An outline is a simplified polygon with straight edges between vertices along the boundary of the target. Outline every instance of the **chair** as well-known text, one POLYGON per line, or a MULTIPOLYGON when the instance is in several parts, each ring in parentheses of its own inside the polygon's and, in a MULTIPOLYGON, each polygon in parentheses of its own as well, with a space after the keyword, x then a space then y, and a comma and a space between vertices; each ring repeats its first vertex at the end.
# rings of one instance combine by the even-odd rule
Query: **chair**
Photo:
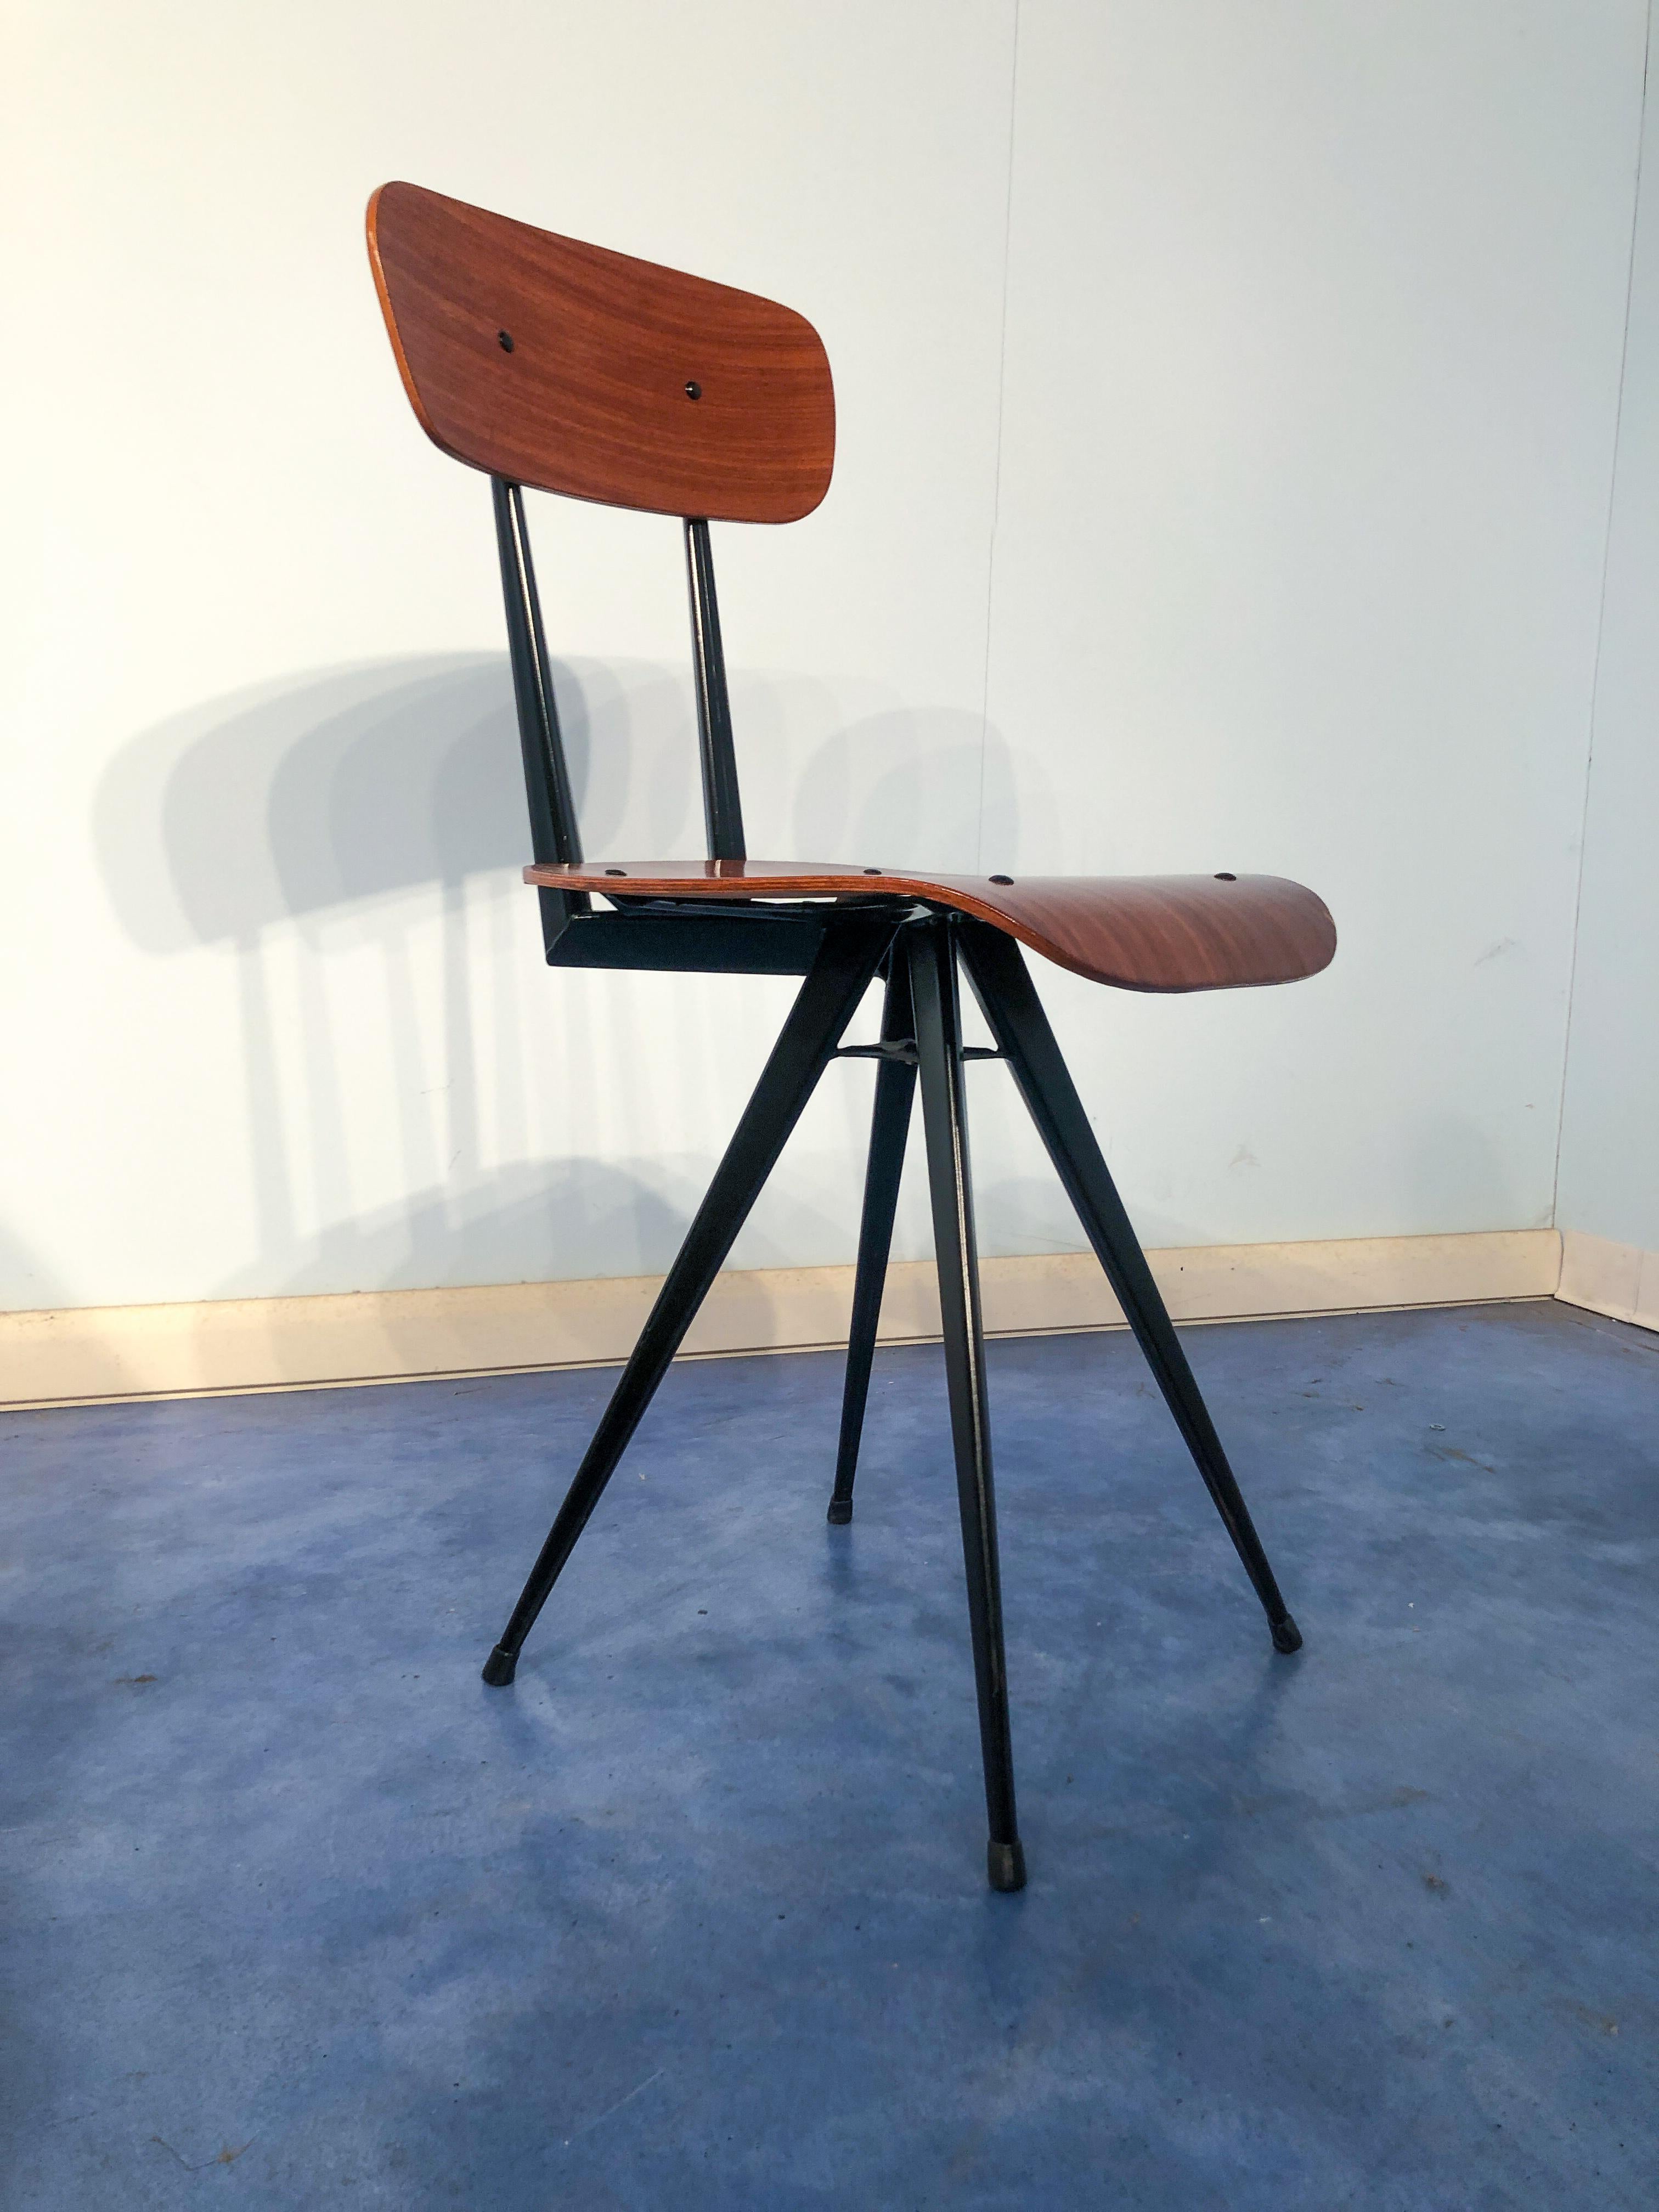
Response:
POLYGON ((1124 989, 1173 993, 1284 983, 1317 973, 1334 957, 1335 929, 1318 896, 1285 879, 1238 875, 1077 879, 927 873, 854 862, 774 863, 747 859, 710 546, 710 520, 786 523, 811 512, 830 486, 836 432, 830 369, 817 332, 794 312, 750 295, 537 229, 404 183, 387 184, 370 201, 367 230, 374 277, 405 390, 422 426, 447 453, 490 475, 533 858, 547 960, 551 965, 801 975, 795 1001, 483 1674, 493 1686, 512 1683, 521 1647, 807 1101, 832 1059, 874 1059, 875 1093, 830 1522, 848 1522, 903 1152, 920 1077, 988 1808, 989 1881, 1000 1891, 1024 1886, 1009 1727, 989 1427, 963 1068, 975 1056, 1006 1060, 1266 1612, 1275 1650, 1293 1653, 1301 1641, 1028 974, 1022 945, 1085 978, 1124 989), (704 862, 585 861, 564 762, 523 501, 523 487, 683 519, 708 857, 704 862), (996 1042, 988 1054, 963 1044, 958 977, 964 969, 996 1042), (873 980, 885 987, 879 1042, 847 1046, 843 1033, 873 980))

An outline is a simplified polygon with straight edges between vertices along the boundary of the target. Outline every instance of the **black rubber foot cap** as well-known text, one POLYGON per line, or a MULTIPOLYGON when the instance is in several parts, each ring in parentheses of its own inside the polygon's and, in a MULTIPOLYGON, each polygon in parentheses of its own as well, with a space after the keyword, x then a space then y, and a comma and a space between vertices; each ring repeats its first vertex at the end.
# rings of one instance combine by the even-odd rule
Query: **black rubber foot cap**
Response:
POLYGON ((1273 1647, 1278 1653, 1288 1655, 1300 1650, 1303 1643, 1302 1636, 1293 1620, 1287 1614, 1282 1622, 1270 1624, 1273 1647))
POLYGON ((988 1844, 988 1871, 991 1887, 1000 1892, 1016 1892, 1025 1887, 1026 1875, 1023 1849, 1019 1842, 1000 1843, 992 1840, 988 1844))
POLYGON ((849 1524, 853 1516, 853 1501, 832 1498, 827 1510, 827 1519, 830 1524, 837 1526, 849 1524))
POLYGON ((499 1644, 492 1650, 483 1670, 483 1681, 492 1686, 504 1686, 513 1684, 516 1670, 516 1655, 507 1652, 499 1644))

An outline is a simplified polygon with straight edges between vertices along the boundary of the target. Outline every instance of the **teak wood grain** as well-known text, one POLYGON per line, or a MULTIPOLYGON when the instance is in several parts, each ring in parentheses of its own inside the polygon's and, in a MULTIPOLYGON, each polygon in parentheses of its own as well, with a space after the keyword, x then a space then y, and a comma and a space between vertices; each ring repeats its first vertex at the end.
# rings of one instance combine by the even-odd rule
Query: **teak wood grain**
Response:
POLYGON ((1006 883, 982 876, 922 874, 834 864, 744 860, 531 865, 523 871, 527 884, 623 896, 719 899, 767 897, 893 897, 915 900, 969 915, 1002 928, 1047 958, 1096 982, 1149 993, 1179 993, 1285 983, 1310 976, 1329 964, 1336 947, 1335 925, 1321 898, 1294 881, 1267 876, 1171 876, 1103 878, 1024 877, 1006 883))
POLYGON ((773 523, 799 520, 819 504, 831 480, 836 416, 829 361, 816 331, 801 315, 757 296, 542 230, 406 183, 389 182, 374 193, 368 211, 368 253, 406 393, 424 429, 452 457, 520 484, 592 501, 686 517, 773 523))

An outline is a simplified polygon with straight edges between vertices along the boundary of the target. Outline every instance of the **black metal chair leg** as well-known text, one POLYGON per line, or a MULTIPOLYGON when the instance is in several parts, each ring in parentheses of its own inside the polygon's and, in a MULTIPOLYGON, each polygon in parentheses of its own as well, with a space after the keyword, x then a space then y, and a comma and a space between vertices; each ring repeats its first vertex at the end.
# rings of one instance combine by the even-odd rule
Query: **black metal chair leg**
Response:
POLYGON ((973 922, 961 927, 962 954, 973 987, 1052 1159, 1266 1611, 1274 1646, 1281 1654, 1297 1651, 1303 1640, 1285 1602, 1211 1419, 1016 944, 1002 932, 973 922))
POLYGON ((848 1523, 853 1516, 853 1492, 878 1327, 916 1082, 912 998, 907 957, 895 949, 884 1000, 881 1044, 895 1049, 878 1063, 834 1488, 826 1518, 834 1525, 848 1523))
POLYGON ((1006 1892, 1023 1888, 1026 1874, 1017 1826, 978 1270, 970 1186, 954 931, 940 920, 914 926, 900 939, 908 951, 966 1576, 989 1830, 987 1865, 992 1887, 1006 1892))
POLYGON ((893 936, 893 918, 866 914, 836 922, 826 936, 621 1376, 499 1644, 483 1667, 484 1681, 498 1687, 512 1681, 521 1646, 850 1019, 893 936))

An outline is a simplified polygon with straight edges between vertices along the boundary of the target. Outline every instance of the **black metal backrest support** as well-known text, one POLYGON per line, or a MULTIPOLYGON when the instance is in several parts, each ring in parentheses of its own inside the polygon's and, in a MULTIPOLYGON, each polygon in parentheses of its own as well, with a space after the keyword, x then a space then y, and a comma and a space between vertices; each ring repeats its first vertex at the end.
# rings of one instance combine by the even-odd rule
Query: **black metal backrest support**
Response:
POLYGON ((708 524, 706 520, 687 519, 684 526, 701 759, 708 856, 711 860, 746 859, 726 678, 708 524))
MULTIPOLYGON (((520 488, 497 477, 491 479, 509 651, 534 860, 575 863, 582 858, 579 830, 562 744, 520 488)), ((539 890, 544 945, 550 952, 573 915, 588 913, 592 903, 586 893, 539 890)))
MULTIPOLYGON (((535 860, 580 861, 583 855, 559 724, 521 489, 501 477, 491 478, 508 642, 535 860)), ((726 678, 708 521, 686 518, 684 528, 702 776, 708 856, 717 860, 746 858, 726 678)), ((588 895, 541 890, 544 941, 549 952, 573 915, 591 911, 588 895)))

